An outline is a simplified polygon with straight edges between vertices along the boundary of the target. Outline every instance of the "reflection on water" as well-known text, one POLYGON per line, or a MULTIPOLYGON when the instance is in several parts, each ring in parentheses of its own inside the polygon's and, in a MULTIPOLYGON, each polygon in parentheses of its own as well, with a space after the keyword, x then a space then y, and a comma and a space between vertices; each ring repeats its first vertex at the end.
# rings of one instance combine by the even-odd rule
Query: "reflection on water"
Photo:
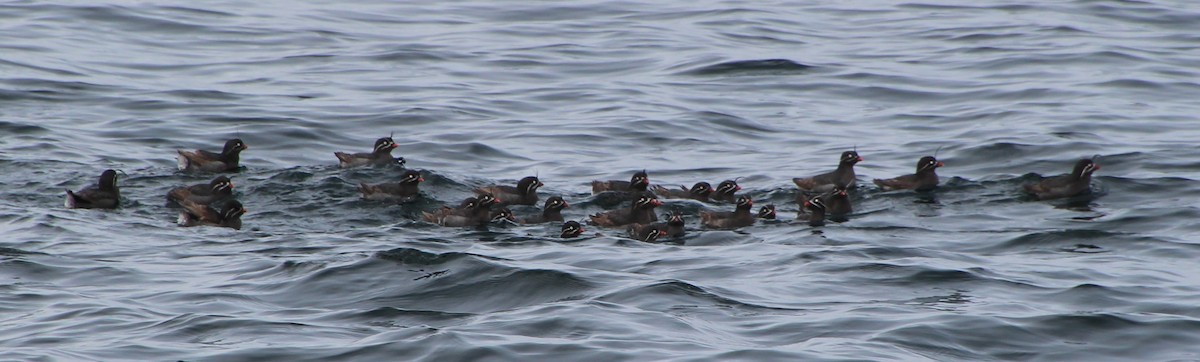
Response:
POLYGON ((150 3, 2 3, 6 37, 0 52, 0 250, 0 303, 10 313, 0 325, 0 360, 112 360, 513 360, 1176 360, 1192 358, 1196 337, 1193 235, 1200 235, 1194 117, 1200 113, 1190 45, 1197 13, 1180 4, 1106 2, 927 4, 823 3, 635 2, 586 4, 490 2, 256 2, 227 6, 169 1, 150 3), (629 201, 591 195, 590 180, 627 179, 644 168, 655 186, 736 179, 757 205, 775 204, 779 218, 732 231, 704 230, 697 221, 699 212, 733 210, 732 204, 667 199, 659 211, 680 211, 687 222, 687 235, 648 244, 628 238, 624 228, 587 227, 579 238, 560 239, 560 225, 491 225, 485 230, 441 227, 417 220, 421 212, 459 203, 478 187, 539 175, 542 198, 558 194, 570 203, 563 217, 578 221, 629 201), (247 142, 233 192, 248 209, 242 230, 178 227, 162 196, 173 187, 209 182, 213 175, 177 172, 176 149, 209 149, 234 136, 247 142), (935 192, 883 191, 861 181, 848 218, 813 228, 801 217, 792 178, 831 170, 839 154, 854 148, 866 159, 855 166, 860 181, 911 173, 914 158, 936 152, 942 184, 935 192), (421 196, 406 204, 362 200, 356 185, 399 181, 402 168, 339 169, 333 151, 363 152, 391 133, 406 167, 422 171, 421 196), (1065 172, 1072 161, 1095 153, 1103 163, 1088 197, 1030 201, 1020 185, 1065 172), (61 208, 64 189, 76 189, 107 168, 124 170, 122 209, 96 212, 61 208))

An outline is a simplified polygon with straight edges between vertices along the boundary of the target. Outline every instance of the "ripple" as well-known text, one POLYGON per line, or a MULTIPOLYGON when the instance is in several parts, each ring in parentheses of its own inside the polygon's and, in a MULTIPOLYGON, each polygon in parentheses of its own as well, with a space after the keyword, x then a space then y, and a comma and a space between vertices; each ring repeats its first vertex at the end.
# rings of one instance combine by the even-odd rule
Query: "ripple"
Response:
POLYGON ((787 59, 765 59, 761 60, 752 60, 730 61, 704 66, 679 73, 683 75, 704 76, 730 76, 753 75, 777 75, 800 74, 810 71, 813 66, 803 64, 787 59))
POLYGON ((7 240, 0 248, 2 359, 349 360, 698 360, 1175 360, 1192 358, 1199 294, 1193 279, 1200 235, 1195 144, 1194 12, 1151 2, 1089 2, 1080 6, 986 2, 962 5, 913 2, 893 6, 632 2, 569 5, 363 1, 335 8, 319 4, 261 2, 221 8, 200 4, 0 4, 6 32, 0 94, 0 228, 7 240), (778 207, 780 218, 729 232, 700 228, 699 213, 732 210, 731 204, 668 199, 659 212, 683 211, 689 235, 660 244, 629 240, 622 228, 588 228, 583 237, 561 240, 558 225, 506 225, 483 230, 441 227, 417 220, 419 215, 471 196, 475 188, 536 175, 545 183, 539 194, 564 196, 570 221, 620 206, 588 191, 590 180, 623 179, 645 168, 654 184, 671 185, 740 178, 741 194, 778 207), (232 136, 247 141, 234 194, 249 209, 243 229, 177 226, 164 196, 171 188, 208 182, 214 175, 175 171, 175 149, 215 149, 232 136), (847 148, 864 154, 849 220, 814 228, 797 219, 793 177, 829 171, 847 148), (386 133, 396 138, 398 155, 424 177, 421 196, 406 204, 362 200, 356 185, 396 181, 401 168, 338 169, 333 151, 367 152, 386 133), (1088 197, 1035 202, 1022 194, 1021 184, 1068 172, 1074 160, 1099 154, 1102 165, 1088 197), (106 168, 121 169, 122 205, 118 210, 63 210, 63 189, 81 189, 106 168), (915 158, 936 152, 944 163, 936 192, 881 191, 867 180, 912 173, 915 158))

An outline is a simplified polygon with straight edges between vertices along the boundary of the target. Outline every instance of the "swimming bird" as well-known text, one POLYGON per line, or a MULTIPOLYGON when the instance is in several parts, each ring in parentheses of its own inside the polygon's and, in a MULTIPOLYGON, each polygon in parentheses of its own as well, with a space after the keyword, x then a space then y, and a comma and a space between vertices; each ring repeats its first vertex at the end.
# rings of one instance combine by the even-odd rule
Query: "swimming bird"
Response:
POLYGON ((686 233, 686 225, 682 213, 677 210, 668 215, 665 230, 667 236, 675 238, 684 236, 686 233))
POLYGON ((1076 163, 1072 172, 1068 174, 1047 178, 1035 183, 1023 185, 1024 190, 1039 200, 1045 200, 1068 197, 1084 194, 1090 192, 1091 177, 1093 172, 1100 169, 1100 165, 1096 163, 1091 159, 1081 159, 1076 163))
POLYGON ((634 199, 630 208, 614 210, 602 213, 596 214, 590 216, 590 222, 595 225, 609 227, 618 227, 636 223, 641 224, 648 224, 658 220, 654 212, 654 208, 662 205, 655 195, 649 192, 643 192, 635 201, 634 199))
POLYGON ((192 171, 215 172, 224 172, 237 171, 239 167, 240 153, 249 147, 241 140, 236 138, 227 141, 221 153, 215 153, 203 150, 188 151, 182 150, 178 150, 178 166, 179 170, 192 171))
POLYGON ((738 184, 736 178, 732 180, 726 180, 719 183, 711 198, 715 201, 730 202, 735 202, 737 199, 736 192, 742 189, 738 184))
POLYGON ((561 214, 561 211, 570 205, 560 196, 552 196, 547 199, 544 204, 542 213, 523 218, 520 222, 526 224, 535 224, 556 221, 563 221, 564 219, 561 214))
POLYGON ((422 220, 443 226, 456 227, 472 226, 484 227, 490 222, 494 216, 501 216, 503 220, 511 217, 511 210, 508 215, 498 214, 493 214, 492 210, 492 206, 498 203, 498 199, 490 194, 483 194, 476 197, 472 203, 465 200, 461 206, 466 206, 470 209, 460 210, 444 208, 436 212, 422 212, 422 220))
POLYGON ((710 194, 714 191, 708 182, 697 182, 689 189, 681 185, 679 189, 671 189, 658 185, 652 186, 652 190, 657 196, 669 199, 690 199, 702 201, 709 201, 710 194))
POLYGON ((179 204, 185 209, 179 212, 178 224, 186 227, 204 225, 228 227, 239 231, 242 226, 242 222, 241 218, 247 211, 239 201, 235 200, 228 200, 223 203, 219 211, 208 205, 194 202, 185 199, 179 204))
POLYGON ((735 211, 729 212, 702 212, 700 215, 702 224, 706 227, 716 229, 734 229, 752 225, 755 221, 754 215, 750 211, 753 205, 752 199, 747 196, 742 196, 738 198, 735 211))
POLYGON ((117 185, 117 172, 113 170, 109 169, 102 172, 96 185, 90 185, 76 192, 67 189, 64 206, 68 208, 78 208, 89 209, 93 208, 114 209, 118 207, 120 202, 120 191, 117 185))
POLYGON ((651 243, 655 242, 660 237, 668 235, 666 231, 660 224, 651 224, 647 225, 635 224, 628 229, 628 231, 631 237, 640 241, 651 243))
POLYGON ((536 205, 539 200, 537 189, 545 185, 535 176, 527 176, 518 181, 516 186, 497 185, 482 187, 475 190, 476 193, 489 193, 503 200, 505 205, 536 205))
POLYGON ((424 181, 419 172, 415 170, 406 170, 401 176, 401 180, 396 183, 383 183, 374 185, 370 185, 365 183, 360 183, 359 189, 364 199, 373 200, 395 200, 399 202, 408 202, 414 200, 419 194, 419 184, 424 181))
POLYGON ((911 189, 917 191, 929 191, 934 189, 938 186, 939 180, 936 169, 945 165, 933 156, 923 156, 917 163, 915 173, 901 176, 889 179, 874 179, 873 183, 885 190, 911 189))
POLYGON ((336 152, 334 153, 339 162, 339 167, 344 168, 348 168, 364 166, 381 166, 396 165, 403 166, 405 162, 403 158, 393 158, 391 152, 398 146, 390 135, 389 137, 379 138, 374 144, 373 152, 367 153, 356 153, 336 152))
POLYGON ((167 195, 168 200, 178 203, 184 200, 190 201, 201 204, 210 204, 214 202, 229 198, 233 196, 232 191, 235 185, 230 178, 223 175, 215 178, 208 183, 196 184, 184 187, 178 187, 169 191, 167 195))
POLYGON ((646 191, 650 183, 647 172, 643 170, 635 173, 632 177, 630 181, 621 181, 617 180, 601 181, 597 180, 592 182, 593 193, 596 194, 607 191, 621 191, 642 192, 646 191))
POLYGON ((826 216, 826 204, 819 198, 814 198, 804 202, 800 212, 798 212, 797 219, 807 219, 809 225, 815 227, 824 225, 826 216))
POLYGON ((794 178, 793 181, 801 190, 825 191, 831 188, 835 183, 845 185, 849 188, 854 187, 856 182, 856 176, 853 168, 856 163, 863 161, 863 158, 858 155, 856 151, 846 151, 841 154, 838 167, 835 170, 825 173, 805 178, 794 178))
POLYGON ((763 219, 772 220, 776 219, 776 212, 775 205, 769 204, 760 208, 760 209, 756 217, 763 219))
POLYGON ((674 238, 684 237, 686 233, 686 225, 682 213, 677 210, 665 216, 667 221, 648 224, 642 224, 636 223, 628 226, 627 231, 632 237, 636 238, 640 235, 644 237, 643 232, 645 228, 652 227, 663 232, 662 236, 668 236, 674 238))
POLYGON ((427 222, 436 223, 437 219, 450 215, 465 216, 470 214, 474 211, 477 201, 477 197, 468 197, 461 202, 458 207, 452 207, 445 205, 440 209, 430 212, 422 212, 422 219, 427 222))
POLYGON ((585 231, 582 225, 576 221, 572 220, 564 222, 561 228, 560 238, 571 238, 578 237, 581 233, 585 231))
POLYGON ((846 185, 836 184, 830 191, 816 197, 813 199, 819 199, 825 207, 825 211, 831 220, 838 221, 846 221, 849 214, 852 213, 852 205, 848 195, 848 189, 846 185))

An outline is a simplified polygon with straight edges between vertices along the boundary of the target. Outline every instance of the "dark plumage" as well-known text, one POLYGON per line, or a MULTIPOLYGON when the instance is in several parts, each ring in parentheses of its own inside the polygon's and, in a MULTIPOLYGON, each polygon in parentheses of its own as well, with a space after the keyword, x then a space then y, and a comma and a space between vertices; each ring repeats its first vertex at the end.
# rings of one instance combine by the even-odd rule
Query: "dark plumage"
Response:
POLYGON ((1068 174, 1047 178, 1035 183, 1023 185, 1025 191, 1040 200, 1045 200, 1068 197, 1084 194, 1090 192, 1091 177, 1093 172, 1100 169, 1100 165, 1095 163, 1092 159, 1081 159, 1076 163, 1072 172, 1068 174))
POLYGON ((775 205, 769 204, 760 208, 759 213, 758 211, 757 217, 763 219, 772 220, 776 219, 776 210, 775 205))
POLYGON ((376 141, 372 152, 366 153, 357 153, 335 152, 335 156, 339 159, 339 167, 344 168, 348 168, 364 166, 379 166, 398 165, 403 166, 404 162, 404 158, 393 158, 390 152, 398 146, 390 136, 389 137, 381 138, 376 141))
POLYGON ((720 183, 711 197, 714 201, 731 202, 735 202, 737 199, 736 192, 741 190, 740 186, 736 180, 725 180, 720 183))
POLYGON ((503 203, 507 205, 536 205, 539 199, 537 190, 544 185, 536 176, 529 176, 519 180, 516 186, 498 185, 482 187, 475 190, 476 193, 489 193, 504 201, 503 203))
POLYGON ((521 223, 528 224, 535 224, 556 221, 563 221, 564 219, 561 214, 561 211, 570 205, 560 196, 553 196, 548 198, 544 204, 542 213, 537 215, 532 215, 521 220, 521 223))
POLYGON ((924 156, 917 163, 915 174, 910 174, 888 179, 875 179, 872 181, 882 189, 887 190, 911 189, 918 191, 929 191, 934 189, 938 186, 939 180, 935 170, 945 165, 932 156, 924 156))
POLYGON ((661 224, 648 224, 650 225, 633 224, 628 230, 630 237, 643 242, 655 242, 660 237, 667 235, 667 231, 663 228, 661 224))
POLYGON ((595 194, 607 191, 624 191, 641 192, 646 191, 650 183, 647 172, 643 170, 634 174, 629 182, 616 180, 604 181, 593 181, 592 184, 593 193, 595 194))
POLYGON ((794 178, 793 181, 800 189, 805 190, 824 191, 831 188, 835 183, 854 187, 856 180, 856 176, 853 167, 856 163, 863 161, 863 158, 858 155, 856 151, 847 151, 842 153, 837 169, 829 172, 806 178, 794 178))
POLYGON ((826 204, 819 198, 815 198, 810 200, 805 201, 802 205, 801 211, 797 215, 797 219, 807 219, 810 226, 821 226, 825 224, 826 212, 826 204))
POLYGON ((583 227, 579 222, 573 220, 564 222, 561 228, 560 238, 571 238, 578 237, 581 233, 585 231, 583 227))
MULTIPOLYGON (((460 206, 469 207, 466 209, 454 209, 444 208, 436 212, 422 212, 422 220, 444 226, 455 227, 473 226, 484 227, 491 221, 493 216, 491 208, 498 202, 490 193, 477 196, 473 201, 464 200, 460 206)), ((507 215, 500 215, 511 219, 511 210, 507 215)), ((505 207, 500 210, 507 210, 505 207)))
POLYGON ((167 195, 168 200, 179 203, 185 200, 200 204, 210 204, 214 202, 230 198, 234 195, 232 192, 234 185, 231 179, 223 175, 215 178, 208 183, 191 185, 186 187, 178 187, 169 191, 167 195))
POLYGON ((690 189, 686 188, 681 185, 679 189, 670 189, 657 185, 652 186, 652 190, 657 196, 670 199, 692 199, 702 201, 709 201, 709 197, 713 190, 710 184, 706 182, 698 182, 690 189))
POLYGON ((634 200, 629 208, 610 211, 593 215, 590 216, 590 222, 595 225, 609 227, 616 227, 623 226, 635 223, 644 224, 648 224, 658 220, 653 210, 662 204, 653 193, 643 192, 638 198, 634 200))
POLYGON ((435 223, 440 218, 450 215, 464 216, 469 215, 474 211, 477 200, 477 197, 469 197, 462 201, 459 206, 455 207, 445 206, 432 212, 422 212, 422 219, 428 222, 435 223))
POLYGON ((182 150, 178 150, 178 169, 188 171, 219 172, 224 172, 237 171, 239 167, 240 153, 249 148, 241 139, 231 139, 226 142, 223 149, 219 154, 203 150, 188 151, 182 150))
POLYGON ((90 185, 77 192, 73 192, 68 189, 65 196, 64 206, 68 208, 78 208, 89 209, 93 208, 114 209, 118 207, 120 202, 120 191, 117 185, 117 175, 116 171, 110 169, 102 172, 96 185, 90 185))
POLYGON ((184 209, 179 214, 178 224, 182 226, 190 226, 205 225, 227 227, 239 230, 242 226, 241 216, 248 212, 241 203, 235 200, 228 200, 223 203, 219 211, 206 204, 197 203, 187 200, 183 200, 180 204, 184 209))
POLYGON ((489 217, 488 222, 493 223, 511 223, 515 224, 517 221, 514 215, 511 210, 506 207, 502 207, 498 209, 493 210, 489 213, 489 217))
POLYGON ((686 224, 681 213, 679 211, 675 211, 667 218, 666 227, 666 235, 675 238, 684 236, 686 232, 686 224))
POLYGON ((819 199, 825 207, 825 211, 831 220, 838 221, 845 221, 847 216, 852 212, 852 206, 848 194, 848 188, 844 185, 835 185, 832 190, 813 199, 819 199))
POLYGON ((419 184, 424 181, 419 172, 414 170, 407 170, 402 174, 400 182, 394 183, 385 183, 374 185, 370 185, 363 183, 359 184, 359 189, 364 199, 375 200, 395 200, 401 202, 406 202, 411 201, 417 197, 419 193, 419 184))
POLYGON ((732 212, 703 212, 700 214, 701 222, 705 227, 717 229, 733 229, 752 225, 756 221, 751 211, 753 204, 752 200, 746 196, 742 196, 737 200, 736 209, 732 212))

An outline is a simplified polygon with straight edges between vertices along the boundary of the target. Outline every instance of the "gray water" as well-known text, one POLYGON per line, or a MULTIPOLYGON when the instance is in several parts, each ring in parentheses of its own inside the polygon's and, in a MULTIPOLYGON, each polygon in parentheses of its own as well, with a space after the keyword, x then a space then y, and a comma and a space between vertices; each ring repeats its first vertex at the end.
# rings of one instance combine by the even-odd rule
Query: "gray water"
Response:
POLYGON ((0 360, 509 360, 652 361, 745 360, 1158 360, 1200 360, 1197 199, 1200 81, 1200 4, 1188 1, 772 2, 713 1, 527 2, 267 2, 0 2, 0 360), (736 178, 758 205, 776 204, 782 219, 732 231, 703 230, 696 216, 702 210, 732 210, 732 204, 669 201, 663 209, 688 213, 689 236, 658 245, 627 239, 623 231, 589 226, 585 238, 558 240, 558 225, 505 227, 484 231, 440 227, 415 220, 416 215, 465 198, 473 188, 537 174, 546 184, 541 194, 565 196, 570 220, 604 210, 591 200, 591 179, 623 179, 643 168, 656 184, 671 185, 736 178), (179 227, 163 196, 169 189, 212 179, 175 170, 175 149, 214 149, 233 136, 247 141, 235 192, 248 209, 243 230, 179 227), (856 148, 863 157, 851 220, 816 228, 796 221, 792 178, 832 170, 840 152, 856 148), (408 166, 426 174, 421 201, 403 205, 360 200, 354 185, 396 180, 397 169, 339 170, 333 151, 367 152, 375 139, 393 132, 408 166), (1035 202, 1020 194, 1020 184, 1069 171, 1075 160, 1096 155, 1100 164, 1090 198, 1035 202), (114 211, 63 209, 63 190, 88 186, 105 168, 122 169, 123 207, 114 211), (911 172, 917 159, 940 148, 942 187, 932 194, 881 191, 868 181, 911 172))

